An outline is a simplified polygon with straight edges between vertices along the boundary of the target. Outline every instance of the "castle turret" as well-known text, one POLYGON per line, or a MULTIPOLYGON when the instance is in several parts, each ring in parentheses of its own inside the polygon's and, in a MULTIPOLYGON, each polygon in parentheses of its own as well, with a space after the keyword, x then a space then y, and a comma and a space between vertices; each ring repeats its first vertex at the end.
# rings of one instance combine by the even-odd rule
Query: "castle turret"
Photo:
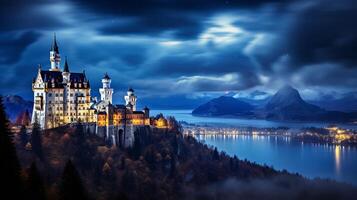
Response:
POLYGON ((62 73, 63 79, 63 83, 69 83, 70 81, 70 75, 68 63, 67 58, 66 56, 65 60, 64 69, 62 73))
POLYGON ((50 71, 60 71, 60 62, 61 58, 60 57, 59 50, 56 39, 56 35, 54 33, 54 37, 50 52, 50 57, 51 67, 50 71))
POLYGON ((131 88, 129 88, 127 92, 127 94, 124 98, 127 106, 130 103, 132 106, 132 110, 135 111, 136 111, 136 104, 137 98, 134 93, 134 90, 131 88))
POLYGON ((108 102, 108 103, 112 104, 112 100, 113 90, 114 89, 110 88, 111 80, 107 73, 106 73, 103 78, 102 81, 103 87, 99 89, 100 94, 101 96, 101 100, 104 101, 108 102))
POLYGON ((148 107, 146 105, 143 110, 145 118, 149 118, 150 116, 149 111, 150 111, 148 107))

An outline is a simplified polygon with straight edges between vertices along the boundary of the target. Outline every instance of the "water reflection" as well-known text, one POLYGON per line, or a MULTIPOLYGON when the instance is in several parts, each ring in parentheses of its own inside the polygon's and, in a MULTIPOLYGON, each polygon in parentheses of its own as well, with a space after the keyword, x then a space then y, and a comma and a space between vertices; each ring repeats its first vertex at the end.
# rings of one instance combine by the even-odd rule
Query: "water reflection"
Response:
POLYGON ((315 144, 300 142, 296 142, 289 137, 277 136, 245 135, 228 135, 224 136, 220 135, 199 135, 196 136, 198 140, 203 141, 208 145, 217 147, 219 150, 224 151, 230 155, 237 155, 238 158, 243 159, 247 159, 262 164, 266 164, 280 170, 285 169, 294 173, 296 172, 308 177, 314 178, 318 177, 325 178, 330 178, 341 181, 352 183, 357 185, 357 161, 357 148, 351 147, 345 147, 337 145, 319 144, 315 144))
POLYGON ((341 165, 341 147, 340 145, 336 145, 334 149, 335 161, 335 166, 336 172, 339 176, 340 173, 341 165))

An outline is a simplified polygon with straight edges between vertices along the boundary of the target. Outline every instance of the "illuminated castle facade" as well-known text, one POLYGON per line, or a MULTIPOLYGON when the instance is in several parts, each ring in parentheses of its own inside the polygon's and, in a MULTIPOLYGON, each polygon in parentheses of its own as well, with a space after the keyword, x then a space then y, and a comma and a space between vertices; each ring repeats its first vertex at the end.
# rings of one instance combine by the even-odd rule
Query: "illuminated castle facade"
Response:
POLYGON ((106 73, 102 79, 102 88, 99 89, 100 95, 100 100, 91 96, 91 90, 90 83, 84 71, 80 73, 71 72, 66 58, 62 71, 60 65, 61 58, 55 36, 50 51, 50 58, 51 66, 49 70, 44 70, 39 66, 37 75, 32 84, 32 89, 34 93, 34 106, 32 116, 32 123, 37 122, 44 129, 56 128, 63 125, 80 122, 85 124, 86 128, 103 137, 114 145, 119 145, 130 146, 133 142, 135 129, 142 126, 147 126, 155 123, 151 123, 149 114, 149 110, 146 106, 142 111, 136 111, 136 106, 137 98, 132 87, 127 91, 127 95, 124 97, 125 105, 112 105, 112 98, 114 90, 111 86, 111 77, 106 73))

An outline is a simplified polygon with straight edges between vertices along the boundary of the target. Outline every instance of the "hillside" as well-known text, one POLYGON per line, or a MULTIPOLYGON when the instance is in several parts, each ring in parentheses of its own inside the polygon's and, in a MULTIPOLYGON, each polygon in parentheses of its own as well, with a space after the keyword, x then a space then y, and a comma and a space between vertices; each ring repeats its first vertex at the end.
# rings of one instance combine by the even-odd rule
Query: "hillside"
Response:
POLYGON ((211 148, 190 136, 184 136, 177 130, 164 130, 143 128, 135 133, 136 141, 133 148, 127 149, 106 146, 102 139, 94 135, 89 135, 78 125, 77 127, 64 127, 47 131, 42 137, 42 148, 44 155, 42 160, 31 150, 21 144, 19 136, 15 138, 19 157, 23 168, 28 168, 32 162, 36 161, 38 168, 46 186, 47 195, 49 199, 57 199, 60 192, 58 188, 61 183, 62 171, 67 160, 71 159, 76 167, 82 180, 87 195, 93 199, 239 199, 300 199, 302 194, 305 199, 318 199, 332 195, 333 199, 349 199, 357 194, 357 190, 353 186, 322 180, 307 180, 300 176, 278 171, 266 166, 261 166, 245 160, 241 160, 236 157, 230 157, 224 153, 211 148), (269 191, 261 185, 269 185, 269 191))
POLYGON ((211 100, 204 104, 203 104, 192 111, 192 115, 209 116, 245 116, 250 114, 254 107, 248 103, 239 100, 233 97, 229 96, 222 96, 211 100))

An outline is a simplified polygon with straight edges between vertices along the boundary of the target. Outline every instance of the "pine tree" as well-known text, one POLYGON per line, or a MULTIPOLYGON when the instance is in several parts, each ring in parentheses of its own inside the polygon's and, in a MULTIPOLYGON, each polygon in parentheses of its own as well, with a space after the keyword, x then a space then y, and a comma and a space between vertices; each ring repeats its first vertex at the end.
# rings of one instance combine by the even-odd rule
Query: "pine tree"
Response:
POLYGON ((20 130, 20 136, 21 144, 24 148, 28 142, 28 135, 26 131, 26 127, 23 125, 20 130))
POLYGON ((131 156, 135 159, 138 159, 140 157, 142 149, 142 139, 141 139, 139 131, 135 131, 134 134, 134 143, 129 152, 131 156))
POLYGON ((215 146, 213 154, 213 159, 215 160, 219 160, 219 154, 217 149, 215 146))
POLYGON ((27 188, 27 192, 29 196, 29 199, 44 200, 46 199, 46 197, 44 185, 41 177, 39 173, 35 163, 32 163, 28 173, 27 188))
POLYGON ((121 183, 124 190, 125 191, 129 193, 132 192, 136 191, 137 187, 136 178, 133 172, 128 169, 126 169, 122 177, 121 183))
POLYGON ((42 161, 44 157, 43 156, 42 139, 41 133, 40 126, 37 122, 37 119, 35 119, 35 123, 34 121, 32 130, 31 139, 31 143, 33 152, 34 152, 42 161))
POLYGON ((76 129, 74 137, 75 137, 75 146, 74 153, 75 163, 81 167, 82 168, 87 168, 87 169, 91 167, 91 163, 92 157, 91 159, 92 151, 93 150, 91 146, 86 140, 87 135, 84 128, 82 123, 78 122, 76 126, 76 129))
POLYGON ((66 164, 63 173, 60 186, 60 199, 63 200, 69 200, 78 199, 83 200, 87 199, 87 196, 81 179, 78 172, 72 162, 69 160, 66 164))
POLYGON ((178 140, 177 136, 175 133, 172 144, 174 155, 178 155, 179 151, 178 140))
POLYGON ((177 172, 175 171, 177 171, 176 166, 176 160, 174 155, 172 155, 172 157, 170 161, 170 172, 169 177, 173 178, 175 177, 177 172))
POLYGON ((11 199, 22 199, 23 191, 23 186, 20 175, 20 166, 15 147, 13 143, 11 133, 9 129, 9 122, 6 116, 5 110, 3 105, 2 96, 0 96, 0 156, 1 160, 0 165, 0 193, 2 197, 11 197, 11 199))

